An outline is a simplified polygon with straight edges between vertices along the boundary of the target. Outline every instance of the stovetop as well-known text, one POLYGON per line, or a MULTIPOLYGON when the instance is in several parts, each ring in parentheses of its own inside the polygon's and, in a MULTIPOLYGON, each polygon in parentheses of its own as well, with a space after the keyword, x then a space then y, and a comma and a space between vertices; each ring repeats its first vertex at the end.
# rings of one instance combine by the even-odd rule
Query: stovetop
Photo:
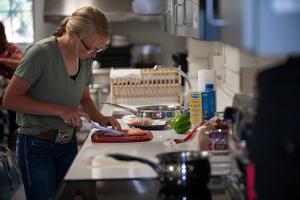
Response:
POLYGON ((118 199, 127 200, 172 200, 179 199, 190 200, 194 199, 209 200, 219 199, 226 200, 234 200, 245 199, 243 193, 237 188, 225 183, 225 179, 222 177, 212 177, 208 186, 206 187, 196 186, 186 190, 163 188, 157 179, 152 179, 148 180, 144 179, 130 179, 126 180, 122 179, 110 180, 96 180, 64 181, 61 185, 55 196, 55 200, 71 199, 90 200, 94 199, 109 200, 114 200, 118 199))

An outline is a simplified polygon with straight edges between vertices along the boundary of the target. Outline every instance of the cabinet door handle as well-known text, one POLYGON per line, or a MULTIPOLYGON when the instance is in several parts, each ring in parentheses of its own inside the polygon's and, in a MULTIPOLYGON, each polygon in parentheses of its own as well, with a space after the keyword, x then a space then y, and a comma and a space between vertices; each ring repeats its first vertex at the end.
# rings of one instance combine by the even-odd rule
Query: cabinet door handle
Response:
POLYGON ((183 25, 186 25, 187 24, 187 20, 186 7, 186 0, 183 0, 183 25))
POLYGON ((208 23, 213 26, 225 26, 225 20, 221 19, 215 19, 214 16, 214 0, 206 0, 206 18, 208 23))
POLYGON ((175 13, 175 25, 176 25, 180 26, 184 24, 178 24, 178 7, 182 6, 181 7, 184 5, 181 3, 176 3, 174 7, 175 8, 174 12, 175 10, 174 15, 175 13))
POLYGON ((167 19, 170 14, 170 10, 165 10, 165 12, 163 14, 163 30, 166 31, 167 31, 167 19))

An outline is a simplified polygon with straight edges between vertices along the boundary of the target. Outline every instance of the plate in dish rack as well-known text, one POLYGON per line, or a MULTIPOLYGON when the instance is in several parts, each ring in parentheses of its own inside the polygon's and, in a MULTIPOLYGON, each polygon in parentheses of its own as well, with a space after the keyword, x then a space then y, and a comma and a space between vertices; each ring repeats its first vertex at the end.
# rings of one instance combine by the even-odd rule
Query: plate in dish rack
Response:
POLYGON ((130 128, 135 127, 135 128, 139 128, 143 130, 161 130, 166 129, 167 125, 167 121, 164 120, 154 119, 143 117, 138 117, 134 115, 125 115, 122 119, 130 128))

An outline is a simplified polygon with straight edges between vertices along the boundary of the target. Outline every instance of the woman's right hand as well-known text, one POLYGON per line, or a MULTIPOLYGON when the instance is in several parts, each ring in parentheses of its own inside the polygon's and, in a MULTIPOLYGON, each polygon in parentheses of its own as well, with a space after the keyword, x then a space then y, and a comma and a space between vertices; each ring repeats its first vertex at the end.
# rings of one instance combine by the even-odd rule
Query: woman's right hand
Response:
POLYGON ((84 117, 85 118, 89 121, 90 121, 90 117, 87 113, 83 111, 78 109, 64 108, 65 109, 61 109, 60 112, 59 117, 61 117, 64 121, 64 122, 70 126, 74 127, 75 128, 81 129, 82 125, 82 119, 81 121, 80 117, 84 117))

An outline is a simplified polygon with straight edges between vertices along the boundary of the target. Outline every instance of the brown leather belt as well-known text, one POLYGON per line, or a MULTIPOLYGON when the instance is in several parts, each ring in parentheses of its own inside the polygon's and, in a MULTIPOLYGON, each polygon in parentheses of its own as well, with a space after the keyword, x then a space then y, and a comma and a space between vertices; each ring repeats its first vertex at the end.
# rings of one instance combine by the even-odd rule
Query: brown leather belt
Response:
POLYGON ((55 141, 55 143, 62 144, 69 143, 72 138, 76 132, 76 129, 68 129, 66 130, 55 130, 51 131, 43 132, 38 135, 35 136, 38 138, 53 141, 55 141))
POLYGON ((57 133, 53 131, 54 132, 43 132, 36 136, 37 137, 41 139, 49 140, 53 141, 56 137, 56 135, 57 133))

